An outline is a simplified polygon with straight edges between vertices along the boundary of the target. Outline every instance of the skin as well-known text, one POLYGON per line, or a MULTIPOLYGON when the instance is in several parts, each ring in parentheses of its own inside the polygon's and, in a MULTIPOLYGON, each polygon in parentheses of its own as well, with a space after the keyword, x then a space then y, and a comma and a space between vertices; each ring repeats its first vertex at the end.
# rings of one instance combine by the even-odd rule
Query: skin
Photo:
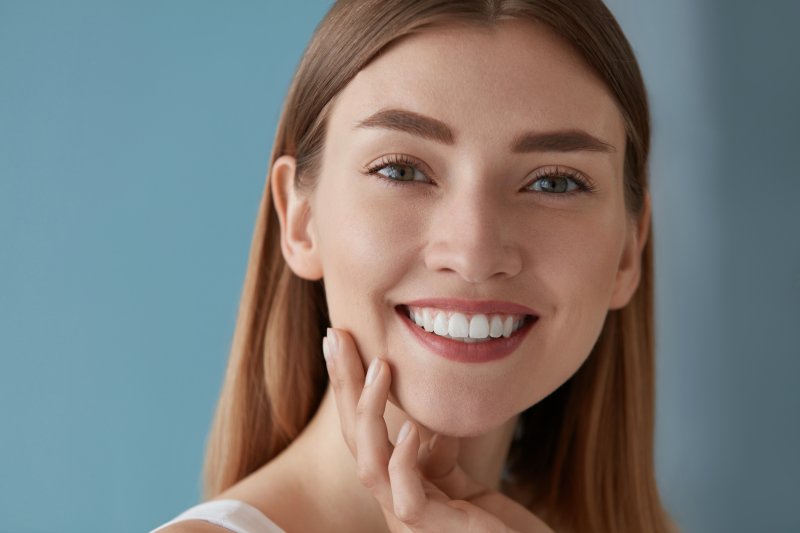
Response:
POLYGON ((287 530, 376 531, 471 531, 464 522, 469 516, 488 531, 502 531, 506 526, 522 531, 548 530, 540 520, 498 493, 501 470, 519 413, 547 396, 572 376, 588 357, 609 310, 625 307, 637 287, 650 216, 649 196, 639 221, 628 217, 623 200, 624 120, 610 92, 574 50, 547 28, 525 21, 503 21, 491 30, 460 27, 439 28, 402 40, 362 70, 340 93, 331 112, 318 187, 308 197, 294 192, 295 158, 283 155, 273 165, 270 184, 281 224, 283 256, 296 275, 309 279, 324 279, 330 316, 340 348, 328 366, 332 382, 314 419, 284 453, 220 496, 247 500, 287 530), (426 350, 404 328, 394 306, 423 297, 510 300, 533 308, 540 318, 518 349, 508 357, 488 363, 468 364, 446 360, 426 350), (450 147, 390 129, 355 129, 353 124, 386 107, 409 109, 449 124, 456 140, 450 147), (610 152, 591 151, 511 153, 508 146, 519 132, 582 129, 615 148, 610 152), (556 198, 557 192, 531 191, 540 171, 557 166, 578 171, 590 179, 596 190, 556 198), (404 154, 416 160, 416 182, 390 187, 362 170, 388 154, 404 154), (364 387, 364 370, 374 358, 384 361, 373 387, 364 387), (408 438, 395 449, 396 436, 405 420, 414 421, 408 438), (433 454, 426 453, 426 445, 435 432, 442 435, 433 454))

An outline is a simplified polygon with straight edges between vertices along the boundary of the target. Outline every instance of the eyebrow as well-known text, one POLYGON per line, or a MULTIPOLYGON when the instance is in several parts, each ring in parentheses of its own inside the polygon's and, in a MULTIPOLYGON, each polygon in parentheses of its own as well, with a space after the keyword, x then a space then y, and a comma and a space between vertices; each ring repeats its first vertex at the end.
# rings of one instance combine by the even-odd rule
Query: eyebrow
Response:
MULTIPOLYGON (((451 128, 445 123, 437 119, 411 111, 397 108, 382 109, 367 118, 356 122, 355 128, 380 128, 404 132, 446 145, 455 145, 455 136, 451 128)), ((611 153, 616 151, 615 147, 582 130, 571 129, 546 132, 524 132, 516 136, 509 147, 512 153, 539 152, 562 152, 587 151, 611 153)))

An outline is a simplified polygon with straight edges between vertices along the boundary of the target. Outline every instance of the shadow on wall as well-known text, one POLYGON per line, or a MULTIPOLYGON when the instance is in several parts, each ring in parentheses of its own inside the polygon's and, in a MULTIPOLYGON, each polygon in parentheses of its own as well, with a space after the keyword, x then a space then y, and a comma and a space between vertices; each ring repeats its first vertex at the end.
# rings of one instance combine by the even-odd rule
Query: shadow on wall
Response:
POLYGON ((800 448, 800 425, 795 422, 800 405, 796 376, 800 374, 800 350, 794 333, 800 313, 800 210, 795 206, 800 196, 800 63, 795 56, 800 44, 796 26, 800 16, 800 3, 777 0, 770 2, 672 0, 664 3, 608 0, 638 54, 651 97, 654 131, 651 183, 654 197, 654 236, 656 245, 658 378, 657 456, 659 481, 666 504, 685 532, 800 531, 800 516, 795 512, 800 464, 794 451, 800 448))

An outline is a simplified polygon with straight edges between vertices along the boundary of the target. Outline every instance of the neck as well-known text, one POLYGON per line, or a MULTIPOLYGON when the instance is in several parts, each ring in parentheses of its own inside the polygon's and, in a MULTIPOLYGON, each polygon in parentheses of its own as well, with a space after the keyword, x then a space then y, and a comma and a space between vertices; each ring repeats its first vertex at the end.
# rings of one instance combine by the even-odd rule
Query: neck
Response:
MULTIPOLYGON (((358 480, 355 461, 342 436, 339 415, 333 392, 329 385, 317 413, 303 432, 287 451, 302 462, 304 471, 315 472, 314 480, 309 479, 307 490, 311 493, 316 492, 328 502, 336 502, 335 509, 342 509, 342 518, 355 519, 354 509, 369 509, 373 517, 360 517, 359 519, 383 520, 378 504, 369 491, 358 480)), ((483 435, 461 439, 458 463, 474 480, 493 490, 500 490, 502 470, 511 442, 518 417, 514 416, 504 424, 483 435)), ((390 440, 394 441, 401 426, 409 417, 393 403, 388 402, 384 415, 390 440)), ((418 424, 422 444, 432 437, 432 433, 418 424)))

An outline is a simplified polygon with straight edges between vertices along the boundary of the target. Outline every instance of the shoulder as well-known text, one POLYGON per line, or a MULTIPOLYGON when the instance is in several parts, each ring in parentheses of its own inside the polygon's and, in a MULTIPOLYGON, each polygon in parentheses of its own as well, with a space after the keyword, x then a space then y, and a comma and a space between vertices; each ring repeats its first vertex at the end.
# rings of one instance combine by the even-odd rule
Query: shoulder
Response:
POLYGON ((274 460, 215 497, 221 499, 234 499, 248 504, 286 531, 314 531, 327 522, 324 512, 325 505, 313 497, 313 487, 306 484, 303 476, 298 476, 298 469, 293 469, 277 460, 274 460))
POLYGON ((157 530, 157 533, 230 533, 230 530, 220 526, 202 520, 190 519, 188 520, 180 521, 163 528, 157 530))
POLYGON ((212 499, 194 506, 186 510, 168 522, 153 530, 149 533, 179 533, 183 532, 206 533, 211 533, 255 531, 277 533, 286 533, 276 523, 262 513, 259 509, 244 501, 233 499, 212 499))

